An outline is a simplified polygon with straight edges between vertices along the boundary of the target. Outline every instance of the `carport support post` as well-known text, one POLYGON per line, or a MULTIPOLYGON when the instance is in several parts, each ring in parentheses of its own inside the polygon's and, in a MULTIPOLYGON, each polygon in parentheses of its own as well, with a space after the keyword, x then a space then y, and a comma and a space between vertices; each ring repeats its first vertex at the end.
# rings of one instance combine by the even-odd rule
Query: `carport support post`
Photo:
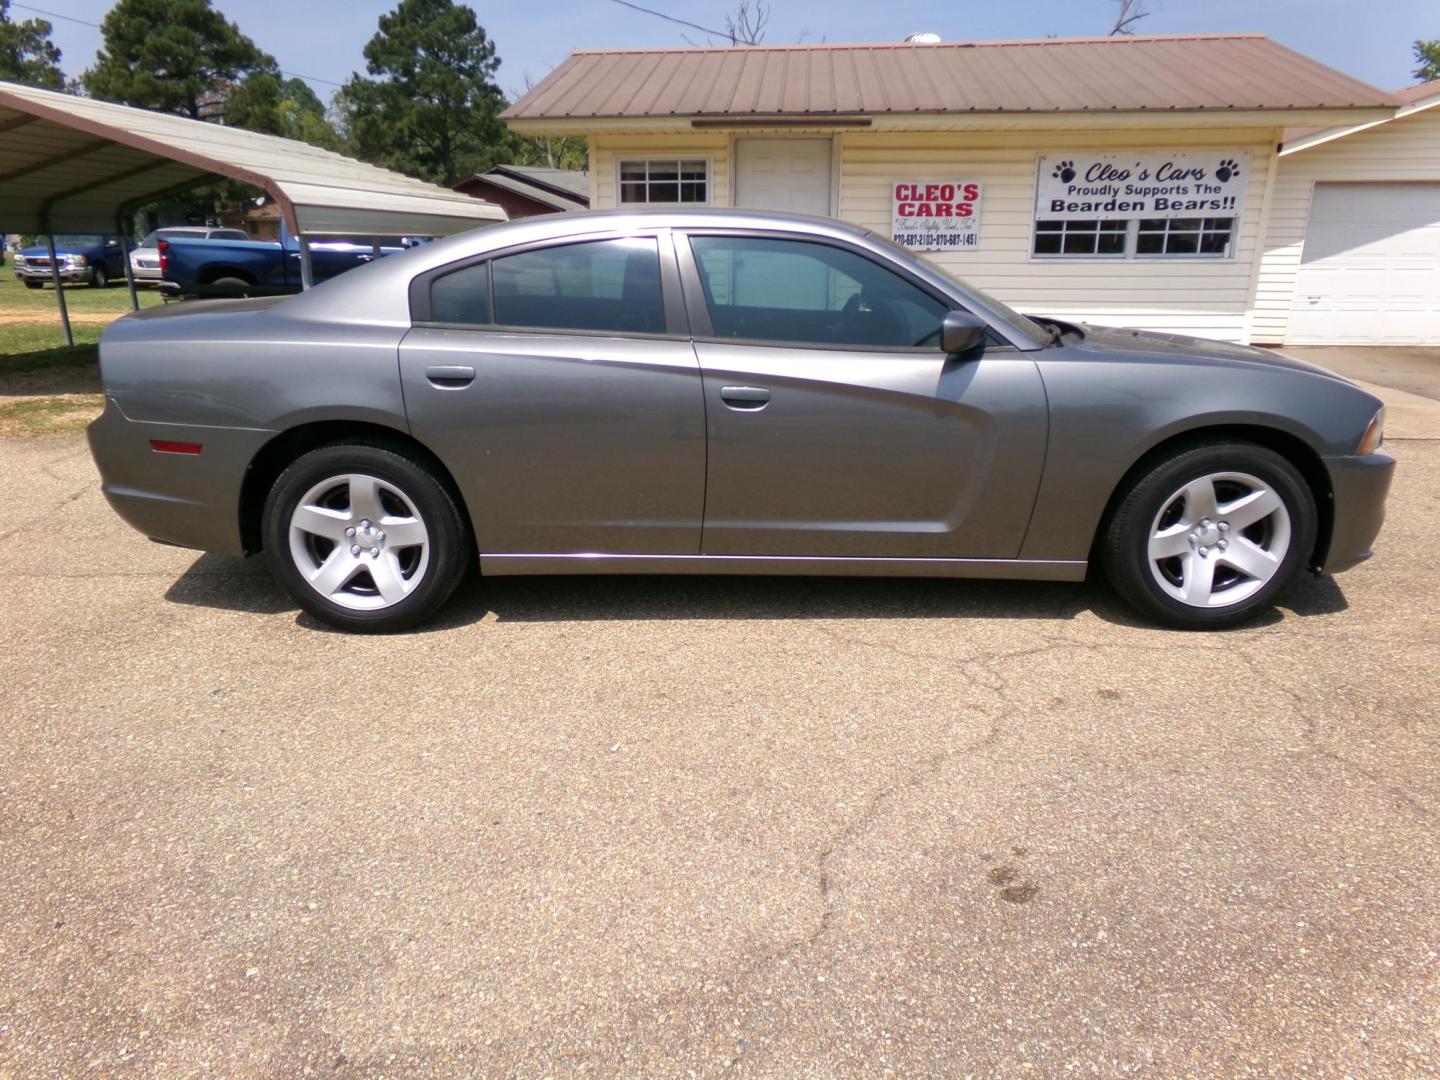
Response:
POLYGON ((132 310, 138 311, 139 307, 136 284, 133 275, 130 256, 130 236, 126 233, 122 232, 120 236, 125 273, 132 310))
POLYGON ((302 234, 299 239, 301 258, 301 278, 302 290, 307 290, 313 286, 313 274, 308 235, 302 234))
POLYGON ((67 347, 74 347, 74 339, 68 312, 68 308, 58 267, 58 261, 53 234, 47 234, 47 244, 50 261, 51 279, 56 291, 58 305, 65 339, 67 347))

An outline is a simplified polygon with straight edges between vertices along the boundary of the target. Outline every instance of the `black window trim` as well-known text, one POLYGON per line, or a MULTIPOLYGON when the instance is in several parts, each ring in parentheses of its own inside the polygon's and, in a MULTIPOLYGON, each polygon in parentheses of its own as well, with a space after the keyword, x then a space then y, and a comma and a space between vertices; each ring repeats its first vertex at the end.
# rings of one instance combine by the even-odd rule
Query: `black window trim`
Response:
MULTIPOLYGON (((673 242, 693 337, 696 342, 834 352, 890 353, 899 356, 944 356, 938 343, 934 346, 880 346, 722 337, 714 333, 703 285, 690 241, 692 237, 717 236, 790 241, 838 248, 860 257, 880 268, 895 274, 949 310, 970 311, 964 304, 902 266, 882 259, 863 247, 835 237, 803 235, 791 232, 728 227, 677 227, 673 232, 673 242)), ((1016 347, 991 326, 986 347, 987 355, 993 351, 1018 352, 1016 347)))
POLYGON ((618 339, 687 340, 691 337, 679 274, 675 261, 675 249, 668 227, 637 230, 616 230, 548 238, 514 244, 459 259, 417 274, 409 284, 409 304, 412 328, 468 331, 472 332, 618 339), (580 329, 515 326, 495 322, 493 274, 487 266, 495 259, 548 248, 630 238, 655 240, 660 266, 662 305, 666 331, 621 333, 580 329), (436 279, 481 263, 487 264, 486 285, 492 322, 485 324, 443 322, 432 318, 431 287, 436 279))

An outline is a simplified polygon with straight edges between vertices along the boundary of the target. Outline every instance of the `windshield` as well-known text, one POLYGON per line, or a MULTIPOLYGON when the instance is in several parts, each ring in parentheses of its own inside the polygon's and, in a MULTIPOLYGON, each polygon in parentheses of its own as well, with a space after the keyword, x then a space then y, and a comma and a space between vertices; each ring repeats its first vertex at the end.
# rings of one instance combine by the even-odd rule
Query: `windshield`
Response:
POLYGON ((56 247, 91 248, 104 246, 105 237, 100 235, 86 234, 74 234, 72 235, 58 235, 54 238, 56 247))
POLYGON ((896 243, 888 237, 871 230, 870 235, 877 241, 904 258, 920 264, 933 273, 955 284, 964 292, 973 296, 993 312, 1003 318, 1020 332, 1041 345, 1048 343, 1052 336, 1044 327, 970 282, 962 282, 953 273, 926 256, 896 243))

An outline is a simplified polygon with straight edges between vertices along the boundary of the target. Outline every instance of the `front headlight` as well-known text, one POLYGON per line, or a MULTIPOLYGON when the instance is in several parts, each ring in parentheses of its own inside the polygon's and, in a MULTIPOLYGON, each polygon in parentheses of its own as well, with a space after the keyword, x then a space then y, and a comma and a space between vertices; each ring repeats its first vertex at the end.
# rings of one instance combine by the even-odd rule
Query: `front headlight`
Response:
POLYGON ((82 255, 66 255, 64 258, 65 264, 73 266, 83 266, 87 265, 87 258, 82 255))
POLYGON ((1356 449, 1356 455, 1364 455, 1372 453, 1379 449, 1383 442, 1383 434, 1385 414, 1385 408, 1382 406, 1369 423, 1356 449))
POLYGON ((14 265, 17 267, 22 267, 26 265, 26 257, 16 252, 14 256, 14 265))

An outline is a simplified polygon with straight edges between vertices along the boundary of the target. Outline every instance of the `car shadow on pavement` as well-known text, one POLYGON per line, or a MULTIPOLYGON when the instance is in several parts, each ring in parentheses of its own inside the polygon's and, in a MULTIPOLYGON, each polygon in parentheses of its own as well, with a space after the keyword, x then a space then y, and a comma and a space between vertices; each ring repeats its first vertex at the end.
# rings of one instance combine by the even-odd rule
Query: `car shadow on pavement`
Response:
POLYGON ((164 599, 179 604, 258 614, 275 614, 295 609, 295 604, 271 576, 263 560, 258 558, 238 559, 207 553, 200 556, 166 591, 164 599))
MULTIPOLYGON (((1107 623, 1132 627, 1147 627, 1102 582, 1094 579, 1080 584, 946 579, 746 576, 603 576, 504 577, 481 580, 478 572, 469 575, 449 604, 418 631, 438 631, 474 624, 492 615, 502 622, 946 618, 1034 619, 1068 621, 1088 610, 1107 623)), ((295 604, 272 578, 261 558, 242 560, 207 554, 200 556, 166 592, 166 599, 175 603, 261 614, 295 611, 295 604)), ((1302 617, 1340 612, 1348 606, 1336 579, 1305 577, 1283 597, 1278 607, 1247 626, 1266 626, 1282 621, 1285 611, 1302 617)), ((317 629, 331 629, 308 616, 297 614, 300 624, 317 629)))

